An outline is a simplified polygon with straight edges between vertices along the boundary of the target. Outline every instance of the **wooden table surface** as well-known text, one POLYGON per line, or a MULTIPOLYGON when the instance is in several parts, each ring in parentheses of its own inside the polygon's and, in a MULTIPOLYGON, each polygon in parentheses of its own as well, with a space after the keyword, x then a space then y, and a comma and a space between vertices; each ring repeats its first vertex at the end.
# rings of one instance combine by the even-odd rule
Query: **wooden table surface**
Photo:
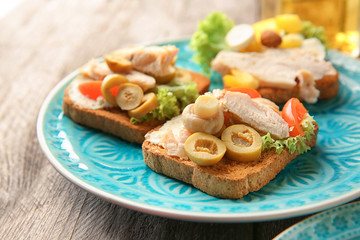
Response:
POLYGON ((237 23, 243 22, 251 23, 257 20, 259 16, 257 1, 227 1, 205 0, 198 1, 136 0, 90 0, 86 1, 56 0, 51 1, 41 0, 25 0, 13 11, 0 20, 0 140, 0 239, 231 239, 271 239, 288 227, 307 217, 305 216, 281 220, 249 223, 207 223, 183 221, 154 216, 132 210, 110 203, 87 192, 70 182, 56 171, 40 148, 36 134, 36 122, 38 113, 42 103, 49 92, 62 78, 92 58, 120 47, 139 43, 160 41, 191 36, 196 28, 197 21, 204 18, 208 13, 215 10, 225 12, 237 23))

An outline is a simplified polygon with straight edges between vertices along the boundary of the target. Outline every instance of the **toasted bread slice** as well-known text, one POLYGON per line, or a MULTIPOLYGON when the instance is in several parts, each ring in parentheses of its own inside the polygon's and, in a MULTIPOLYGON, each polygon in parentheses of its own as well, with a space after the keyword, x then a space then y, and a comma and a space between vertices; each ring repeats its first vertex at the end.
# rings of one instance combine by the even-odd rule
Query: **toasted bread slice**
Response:
MULTIPOLYGON (((224 158, 219 162, 214 165, 205 167, 197 165, 189 159, 182 159, 178 157, 168 155, 167 150, 158 145, 153 144, 146 139, 142 145, 143 154, 145 163, 154 171, 190 184, 204 192, 220 198, 237 199, 241 198, 250 192, 256 191, 260 189, 276 176, 289 162, 295 158, 298 154, 290 154, 288 150, 284 149, 280 154, 275 153, 275 149, 263 151, 259 160, 252 162, 242 162, 231 160, 224 158)), ((315 146, 318 130, 318 126, 315 122, 315 133, 312 138, 306 144, 311 147, 315 146)), ((157 128, 152 131, 156 131, 157 128)))
MULTIPOLYGON (((150 130, 163 123, 163 122, 156 120, 139 124, 131 124, 127 112, 123 111, 116 107, 101 109, 89 109, 76 105, 71 99, 68 93, 67 89, 65 89, 63 104, 63 108, 64 114, 76 122, 82 125, 100 130, 104 132, 109 133, 130 142, 142 143, 144 140, 144 135, 150 130)), ((208 90, 211 81, 205 76, 189 70, 192 77, 192 81, 196 82, 199 94, 202 94, 208 90)))

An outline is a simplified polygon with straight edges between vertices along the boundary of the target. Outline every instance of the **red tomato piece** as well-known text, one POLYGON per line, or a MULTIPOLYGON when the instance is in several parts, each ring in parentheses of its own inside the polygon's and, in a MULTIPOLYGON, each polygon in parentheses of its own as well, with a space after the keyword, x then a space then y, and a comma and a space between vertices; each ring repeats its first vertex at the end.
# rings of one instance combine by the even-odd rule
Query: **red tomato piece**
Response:
POLYGON ((112 88, 111 87, 110 92, 115 96, 116 96, 119 88, 119 86, 116 86, 112 88))
MULTIPOLYGON (((88 98, 95 100, 97 100, 98 97, 103 96, 101 90, 102 81, 89 81, 87 82, 86 82, 79 84, 78 88, 82 95, 83 95, 88 98)), ((119 88, 118 86, 111 88, 110 91, 114 96, 116 96, 117 92, 119 88)))
POLYGON ((86 82, 79 84, 78 88, 79 90, 82 94, 83 95, 91 99, 95 100, 100 96, 102 96, 101 89, 101 87, 102 81, 90 81, 86 82))
POLYGON ((308 112, 301 102, 296 98, 290 98, 285 104, 282 110, 281 114, 283 119, 288 123, 290 128, 292 128, 293 129, 289 131, 290 135, 294 137, 299 135, 303 136, 304 134, 303 130, 301 126, 301 122, 304 118, 306 114, 308 112))
POLYGON ((251 88, 238 87, 234 87, 232 88, 227 88, 224 90, 235 92, 239 92, 247 94, 252 98, 259 98, 261 97, 260 93, 256 90, 251 88))

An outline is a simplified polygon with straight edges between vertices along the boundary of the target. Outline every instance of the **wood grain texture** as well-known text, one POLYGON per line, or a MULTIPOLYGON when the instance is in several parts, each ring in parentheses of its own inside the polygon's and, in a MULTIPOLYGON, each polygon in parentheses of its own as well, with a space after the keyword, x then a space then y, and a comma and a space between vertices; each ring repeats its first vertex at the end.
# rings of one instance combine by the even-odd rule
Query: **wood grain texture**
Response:
POLYGON ((190 222, 164 218, 133 211, 110 203, 84 191, 67 180, 54 169, 41 150, 36 137, 36 120, 41 104, 49 92, 62 78, 92 58, 120 47, 139 43, 162 41, 191 35, 196 28, 197 21, 204 18, 209 12, 216 10, 225 12, 237 22, 253 22, 258 18, 257 1, 229 1, 203 0, 199 1, 135 0, 108 1, 92 0, 87 1, 55 0, 51 1, 41 0, 24 1, 21 5, 0 21, 0 166, 0 239, 230 239, 270 239, 287 227, 304 218, 255 223, 227 224, 190 222))

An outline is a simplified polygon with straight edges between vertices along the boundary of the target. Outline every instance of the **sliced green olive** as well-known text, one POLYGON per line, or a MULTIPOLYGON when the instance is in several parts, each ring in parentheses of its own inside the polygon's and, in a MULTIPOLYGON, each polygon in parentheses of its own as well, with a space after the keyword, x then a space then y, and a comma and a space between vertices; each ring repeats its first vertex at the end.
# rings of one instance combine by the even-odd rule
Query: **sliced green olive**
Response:
POLYGON ((134 109, 139 106, 141 102, 144 95, 142 90, 141 87, 135 84, 131 83, 125 83, 120 85, 116 96, 116 101, 119 107, 123 110, 130 110, 134 109))
POLYGON ((176 71, 175 75, 175 79, 176 81, 185 82, 190 81, 192 80, 192 76, 190 72, 188 71, 190 70, 179 68, 177 68, 176 71))
POLYGON ((136 108, 132 110, 129 110, 128 113, 130 117, 140 118, 144 117, 147 113, 155 109, 158 105, 158 101, 156 96, 154 93, 150 92, 150 93, 145 94, 141 102, 141 105, 136 108))
POLYGON ((110 70, 116 73, 123 72, 128 72, 132 69, 132 65, 131 61, 128 60, 114 53, 111 53, 104 55, 104 59, 110 70))
POLYGON ((110 90, 115 87, 120 86, 120 85, 128 82, 127 78, 122 75, 118 74, 109 74, 111 75, 107 75, 102 82, 101 89, 102 94, 107 102, 111 103, 111 104, 116 106, 117 104, 116 100, 114 96, 111 92, 110 90))
POLYGON ((223 157, 226 151, 226 146, 221 140, 214 136, 206 133, 197 132, 191 135, 185 142, 185 151, 187 155, 192 161, 201 166, 208 166, 213 165, 220 161, 223 157))
POLYGON ((175 74, 176 73, 170 73, 165 75, 159 76, 154 76, 155 79, 157 84, 166 84, 168 83, 174 78, 175 74))
POLYGON ((225 143, 227 150, 226 155, 229 159, 241 161, 245 162, 252 161, 257 159, 261 157, 262 142, 261 137, 257 131, 252 128, 241 124, 233 125, 229 127, 224 130, 221 136, 221 140, 225 143))

